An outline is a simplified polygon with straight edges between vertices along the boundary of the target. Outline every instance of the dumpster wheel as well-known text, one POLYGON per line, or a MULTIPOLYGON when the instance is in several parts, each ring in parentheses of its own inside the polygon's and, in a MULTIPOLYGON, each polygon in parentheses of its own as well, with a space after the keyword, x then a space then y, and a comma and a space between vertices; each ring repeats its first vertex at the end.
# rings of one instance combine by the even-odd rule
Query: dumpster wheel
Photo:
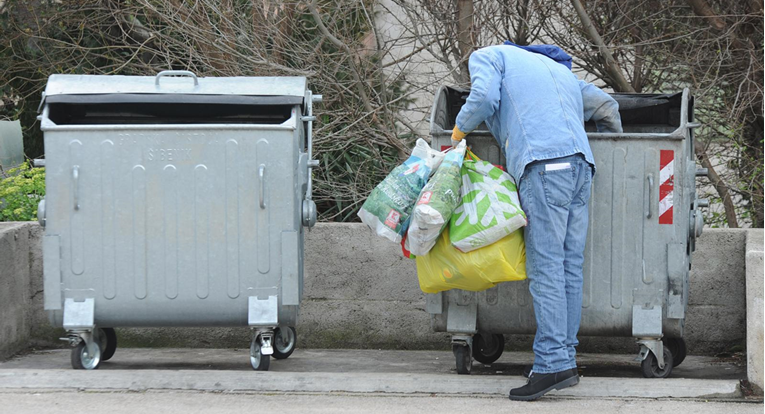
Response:
POLYGON ((641 364, 641 369, 642 373, 645 378, 668 378, 673 368, 673 357, 669 347, 664 347, 663 353, 664 355, 664 369, 659 368, 657 359, 653 352, 649 352, 641 364))
POLYGON ((469 375, 471 371, 472 365, 472 360, 470 347, 467 345, 453 344, 453 352, 455 356, 456 360, 456 365, 457 373, 461 375, 469 375))
POLYGON ((473 338, 472 356, 477 361, 484 364, 491 364, 500 358, 504 350, 504 336, 501 334, 476 334, 473 338))
POLYGON ((117 346, 117 338, 115 330, 112 328, 99 328, 99 345, 101 353, 101 361, 107 361, 112 358, 116 350, 117 346))
POLYGON ((274 344, 273 357, 277 359, 286 359, 294 352, 297 338, 296 329, 293 327, 288 327, 284 332, 287 338, 286 342, 282 335, 282 328, 276 328, 274 332, 274 344))
POLYGON ((686 343, 683 338, 666 338, 664 341, 665 345, 665 349, 667 348, 670 350, 673 357, 673 367, 679 366, 684 360, 687 354, 687 348, 686 343))
POLYGON ((250 348, 250 360, 252 368, 257 371, 268 371, 270 366, 270 355, 262 355, 261 349, 260 336, 258 335, 252 340, 250 348))
POLYGON ((88 347, 85 340, 81 340, 71 351, 71 364, 74 369, 81 369, 92 370, 96 369, 100 366, 102 353, 99 346, 88 347))

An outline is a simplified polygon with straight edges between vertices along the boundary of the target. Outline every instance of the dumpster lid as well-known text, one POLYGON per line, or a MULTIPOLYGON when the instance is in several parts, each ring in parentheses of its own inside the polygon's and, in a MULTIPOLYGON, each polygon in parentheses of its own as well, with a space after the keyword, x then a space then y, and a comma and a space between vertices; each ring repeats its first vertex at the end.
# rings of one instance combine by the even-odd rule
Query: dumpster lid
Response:
POLYGON ((198 78, 198 84, 191 77, 164 77, 158 82, 159 78, 154 76, 89 75, 76 75, 54 74, 49 77, 45 91, 45 98, 64 95, 133 95, 137 94, 154 96, 172 94, 197 95, 281 97, 284 104, 298 104, 303 102, 307 87, 306 77, 206 77, 198 78))

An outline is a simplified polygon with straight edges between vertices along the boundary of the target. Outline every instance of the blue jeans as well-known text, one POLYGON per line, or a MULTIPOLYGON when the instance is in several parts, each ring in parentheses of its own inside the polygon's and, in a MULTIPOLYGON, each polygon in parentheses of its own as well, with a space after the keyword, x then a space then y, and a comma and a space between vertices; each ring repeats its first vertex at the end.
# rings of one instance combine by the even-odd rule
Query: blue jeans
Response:
POLYGON ((592 168, 580 154, 536 162, 526 165, 519 189, 522 207, 528 218, 528 224, 524 231, 526 250, 526 265, 530 291, 533 299, 537 328, 533 348, 535 355, 533 371, 539 373, 552 373, 576 368, 575 348, 578 344, 577 336, 581 317, 584 253, 588 226, 588 204, 591 192, 592 168))

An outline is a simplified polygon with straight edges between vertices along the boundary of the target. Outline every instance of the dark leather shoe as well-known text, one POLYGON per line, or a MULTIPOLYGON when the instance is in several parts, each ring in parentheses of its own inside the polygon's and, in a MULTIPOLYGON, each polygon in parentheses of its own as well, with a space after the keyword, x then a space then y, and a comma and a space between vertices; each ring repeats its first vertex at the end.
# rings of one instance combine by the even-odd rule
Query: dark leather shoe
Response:
POLYGON ((526 385, 510 390, 509 397, 510 400, 524 401, 530 401, 535 400, 553 390, 559 390, 576 385, 579 381, 579 377, 576 368, 549 374, 531 373, 526 385))

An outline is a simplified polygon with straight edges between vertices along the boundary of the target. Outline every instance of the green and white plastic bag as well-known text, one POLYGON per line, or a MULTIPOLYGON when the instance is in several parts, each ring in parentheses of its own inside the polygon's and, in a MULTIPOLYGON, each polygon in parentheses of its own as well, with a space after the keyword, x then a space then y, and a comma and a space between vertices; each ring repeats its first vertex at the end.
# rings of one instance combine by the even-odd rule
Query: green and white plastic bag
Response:
POLYGON ((445 157, 436 171, 423 189, 414 208, 407 236, 407 242, 410 253, 418 256, 427 254, 436 243, 441 232, 449 221, 452 214, 459 204, 460 200, 460 189, 461 183, 460 172, 466 150, 464 139, 456 148, 446 153, 445 157))
POLYGON ((496 242, 527 224, 526 216, 521 207, 516 184, 513 178, 507 173, 488 162, 479 160, 473 156, 474 160, 466 159, 463 164, 462 171, 461 203, 456 209, 449 228, 451 241, 453 246, 463 252, 469 252, 496 242))
POLYGON ((396 243, 400 243, 402 237, 406 232, 413 207, 421 190, 426 184, 429 176, 437 169, 444 157, 443 153, 433 149, 422 139, 418 139, 410 157, 402 164, 392 170, 389 174, 370 194, 358 213, 361 220, 380 236, 384 237, 396 243))

